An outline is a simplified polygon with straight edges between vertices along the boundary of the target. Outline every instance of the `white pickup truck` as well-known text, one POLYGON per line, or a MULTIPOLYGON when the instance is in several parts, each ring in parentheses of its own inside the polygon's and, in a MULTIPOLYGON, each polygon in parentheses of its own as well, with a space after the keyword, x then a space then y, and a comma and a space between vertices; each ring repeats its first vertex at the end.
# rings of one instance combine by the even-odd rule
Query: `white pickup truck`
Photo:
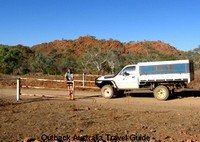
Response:
POLYGON ((97 86, 101 88, 101 93, 104 98, 111 98, 114 96, 120 95, 124 93, 131 92, 133 92, 139 89, 142 90, 147 89, 153 91, 154 97, 158 99, 159 100, 165 100, 175 91, 181 88, 185 88, 189 82, 190 83, 194 78, 193 62, 189 60, 175 60, 174 61, 170 61, 148 62, 144 62, 136 64, 126 66, 118 73, 116 75, 102 76, 96 79, 95 82, 96 86, 97 86))

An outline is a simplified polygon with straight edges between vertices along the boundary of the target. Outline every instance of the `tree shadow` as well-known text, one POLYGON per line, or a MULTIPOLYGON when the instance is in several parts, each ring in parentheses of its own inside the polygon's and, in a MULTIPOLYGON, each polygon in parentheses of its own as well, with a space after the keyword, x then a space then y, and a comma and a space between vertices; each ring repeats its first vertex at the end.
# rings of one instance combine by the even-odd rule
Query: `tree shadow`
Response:
POLYGON ((24 98, 19 98, 21 99, 17 102, 15 103, 18 104, 23 104, 37 102, 41 102, 53 100, 57 100, 57 98, 56 98, 52 96, 53 97, 47 96, 40 96, 36 97, 33 98, 31 97, 26 98, 22 97, 24 98))
MULTIPOLYGON (((200 90, 190 89, 186 89, 182 90, 178 92, 174 92, 174 94, 169 96, 168 100, 178 99, 190 97, 200 97, 200 90)), ((153 92, 149 91, 150 92, 141 92, 137 93, 139 92, 133 93, 129 93, 122 96, 122 95, 115 97, 117 98, 121 98, 129 96, 131 97, 144 98, 154 98, 153 92)))
POLYGON ((185 89, 179 92, 175 92, 173 96, 172 95, 172 99, 178 99, 176 98, 182 99, 180 98, 194 97, 200 97, 200 90, 190 89, 185 89))
MULTIPOLYGON (((67 97, 63 96, 49 96, 41 95, 43 96, 39 96, 29 97, 31 96, 27 97, 21 97, 19 101, 15 103, 18 104, 22 104, 36 102, 40 102, 55 101, 73 101, 73 100, 69 100, 67 97)), ((75 99, 75 101, 81 99, 90 99, 99 98, 102 96, 100 95, 90 95, 86 96, 77 96, 76 98, 76 95, 74 101, 75 99)))
MULTIPOLYGON (((53 100, 66 101, 71 101, 63 97, 61 98, 53 96, 41 96, 39 97, 33 97, 35 98, 30 97, 26 98, 22 98, 19 102, 15 103, 16 104, 30 103, 35 102, 44 102, 53 100)), ((178 92, 176 92, 167 99, 169 100, 180 99, 184 98, 193 97, 200 97, 200 90, 189 89, 185 89, 178 92)), ((147 92, 139 92, 131 93, 120 95, 117 96, 112 99, 117 99, 124 98, 130 96, 130 97, 145 98, 154 98, 153 92, 151 91, 147 92)), ((100 95, 96 95, 92 94, 94 95, 90 95, 78 97, 74 100, 85 99, 92 99, 99 98, 103 97, 100 95)))
POLYGON ((100 95, 89 95, 87 96, 79 97, 76 99, 91 99, 103 97, 100 95))

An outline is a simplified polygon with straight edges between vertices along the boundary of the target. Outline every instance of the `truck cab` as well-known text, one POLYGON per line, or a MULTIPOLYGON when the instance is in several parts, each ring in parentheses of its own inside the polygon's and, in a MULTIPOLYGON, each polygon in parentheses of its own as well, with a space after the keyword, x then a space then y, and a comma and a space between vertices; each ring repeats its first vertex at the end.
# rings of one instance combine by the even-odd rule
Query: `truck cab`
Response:
POLYGON ((125 89, 123 90, 128 89, 134 89, 139 88, 139 84, 138 80, 139 82, 138 76, 137 65, 129 65, 125 67, 113 78, 113 80, 116 84, 117 88, 122 90, 125 89))

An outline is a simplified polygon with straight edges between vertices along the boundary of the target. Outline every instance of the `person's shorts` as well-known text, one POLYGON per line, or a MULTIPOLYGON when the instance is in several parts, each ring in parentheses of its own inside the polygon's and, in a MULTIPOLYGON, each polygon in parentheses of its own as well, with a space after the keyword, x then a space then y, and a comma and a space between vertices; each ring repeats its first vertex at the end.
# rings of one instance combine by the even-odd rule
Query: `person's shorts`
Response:
POLYGON ((67 85, 73 85, 73 82, 67 82, 67 85))

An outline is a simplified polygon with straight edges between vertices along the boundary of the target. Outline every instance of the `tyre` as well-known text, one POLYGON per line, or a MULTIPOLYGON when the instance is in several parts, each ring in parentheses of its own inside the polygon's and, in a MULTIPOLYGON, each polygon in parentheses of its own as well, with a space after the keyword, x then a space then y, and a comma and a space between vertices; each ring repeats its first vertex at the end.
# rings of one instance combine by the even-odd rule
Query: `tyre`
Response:
POLYGON ((113 97, 114 93, 113 87, 110 85, 106 85, 101 88, 101 93, 103 97, 109 99, 113 97))
POLYGON ((162 100, 163 101, 168 99, 169 95, 169 91, 167 87, 162 85, 158 86, 154 89, 153 94, 154 92, 154 97, 159 100, 162 100))

